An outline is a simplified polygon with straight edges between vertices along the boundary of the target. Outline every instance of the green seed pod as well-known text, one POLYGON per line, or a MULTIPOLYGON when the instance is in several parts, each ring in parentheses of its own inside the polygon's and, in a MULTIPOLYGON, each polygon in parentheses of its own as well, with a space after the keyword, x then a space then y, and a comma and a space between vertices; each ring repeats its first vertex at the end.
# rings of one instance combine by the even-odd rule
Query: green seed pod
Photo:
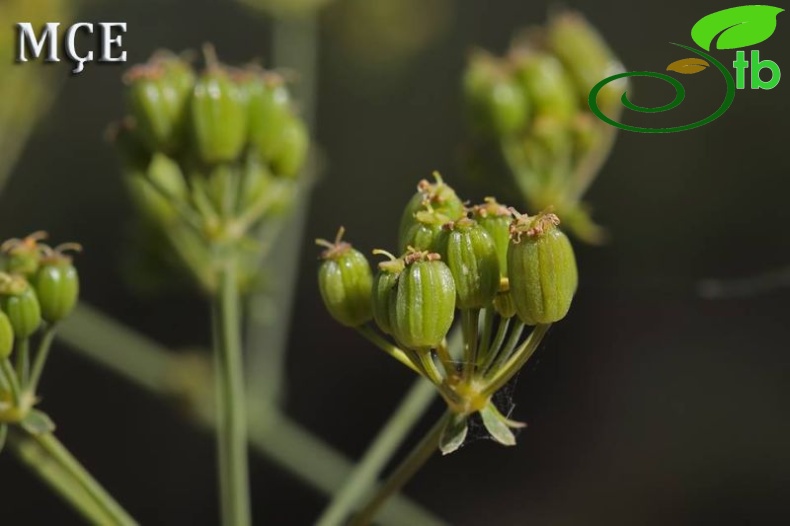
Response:
POLYGON ((64 319, 72 312, 78 301, 80 287, 78 273, 72 263, 71 258, 60 253, 56 252, 43 260, 33 284, 40 304, 42 318, 49 324, 54 324, 64 319))
MULTIPOLYGON (((418 212, 431 212, 440 214, 446 218, 445 222, 458 220, 465 215, 465 207, 452 188, 444 182, 441 176, 437 171, 433 175, 437 183, 431 183, 425 179, 421 180, 417 187, 417 192, 407 204, 401 218, 398 234, 400 241, 411 236, 406 232, 419 222, 416 216, 418 212)), ((405 251, 407 245, 400 242, 401 251, 405 251)))
POLYGON ((213 64, 202 74, 195 84, 191 100, 191 108, 190 112, 192 135, 196 152, 203 162, 210 164, 234 161, 241 153, 245 145, 247 136, 247 110, 246 95, 244 89, 232 79, 230 73, 219 65, 213 64))
POLYGON ((36 332, 42 322, 40 306, 35 292, 26 279, 20 276, 12 276, 5 274, 0 274, 0 309, 7 315, 17 339, 27 339, 36 332))
POLYGON ((4 312, 0 311, 0 361, 9 358, 13 350, 14 344, 14 332, 9 319, 4 312))
POLYGON ((414 350, 425 350, 437 347, 443 341, 453 322, 456 292, 452 274, 449 268, 440 260, 440 255, 423 252, 411 252, 404 257, 406 267, 398 279, 396 298, 391 321, 394 337, 401 345, 414 350))
POLYGON ((446 224, 437 240, 437 251, 452 273, 457 295, 456 307, 460 309, 482 308, 492 301, 498 290, 500 281, 500 272, 496 247, 493 239, 484 228, 472 219, 464 218, 454 222, 446 224))
POLYGON ((418 251, 433 250, 436 242, 442 230, 442 226, 450 221, 449 217, 432 210, 430 211, 421 211, 416 213, 414 221, 399 240, 399 248, 403 253, 410 247, 418 251))
POLYGON ((503 136, 511 135, 524 128, 529 118, 530 109, 529 100, 525 95, 520 84, 510 77, 506 68, 490 56, 479 52, 471 56, 463 84, 465 96, 473 124, 481 131, 503 136))
MULTIPOLYGON (((587 22, 583 16, 574 12, 565 12, 553 18, 546 33, 547 42, 551 49, 565 65, 576 85, 578 96, 586 105, 588 95, 593 86, 606 77, 625 71, 624 67, 611 50, 597 30, 587 22)), ((621 95, 627 89, 627 81, 623 79, 608 84, 599 92, 598 101, 602 110, 615 107, 619 103, 621 95)))
POLYGON ((330 314, 341 324, 351 327, 357 327, 372 319, 372 274, 369 263, 363 254, 356 250, 348 243, 342 241, 343 229, 341 228, 334 244, 323 240, 317 240, 318 244, 327 248, 321 255, 323 261, 319 270, 319 288, 325 305, 330 314))
POLYGON ((493 240, 495 245, 499 263, 500 277, 507 277, 507 254, 510 238, 509 229, 512 218, 512 214, 508 208, 498 203, 494 197, 487 197, 484 204, 473 207, 472 212, 474 218, 489 234, 493 240))
POLYGON ((541 52, 519 50, 514 53, 514 61, 516 65, 516 78, 534 107, 536 116, 547 116, 564 123, 568 123, 578 110, 578 96, 573 83, 559 60, 550 54, 541 52))
POLYGON ((141 138, 151 151, 174 152, 183 144, 184 133, 189 96, 193 85, 195 76, 189 64, 175 56, 160 54, 146 64, 135 66, 125 75, 124 80, 128 87, 127 92, 129 106, 141 138))
POLYGON ((265 73, 253 73, 245 85, 247 91, 249 124, 248 135, 250 143, 265 159, 271 159, 280 145, 283 133, 290 120, 294 118, 290 96, 284 80, 279 74, 267 72, 265 73))
POLYGON ((504 318, 511 318, 516 315, 516 307, 510 291, 502 291, 497 293, 493 301, 493 306, 498 315, 504 318))
POLYGON ((378 264, 378 271, 374 277, 372 293, 372 298, 373 318, 380 329, 387 334, 393 334, 392 323, 394 308, 396 304, 397 288, 397 284, 400 276, 405 268, 405 264, 403 259, 397 258, 387 252, 380 250, 374 250, 374 254, 384 254, 390 257, 389 261, 382 262, 378 264))
POLYGON ((578 279, 577 269, 573 249, 567 237, 557 227, 559 220, 555 214, 543 212, 535 216, 517 215, 511 226, 511 240, 508 256, 508 270, 510 291, 518 314, 522 321, 530 325, 547 324, 560 320, 567 314, 577 287, 578 279))
POLYGON ((29 278, 35 275, 39 267, 42 257, 40 241, 46 239, 47 233, 42 231, 38 231, 22 239, 13 238, 0 245, 0 250, 4 255, 5 262, 4 267, 6 272, 23 276, 29 278))
POLYGON ((280 134, 280 138, 277 146, 270 157, 271 167, 275 175, 290 178, 296 176, 306 160, 309 146, 309 137, 307 129, 304 123, 296 117, 291 117, 284 122, 280 134))

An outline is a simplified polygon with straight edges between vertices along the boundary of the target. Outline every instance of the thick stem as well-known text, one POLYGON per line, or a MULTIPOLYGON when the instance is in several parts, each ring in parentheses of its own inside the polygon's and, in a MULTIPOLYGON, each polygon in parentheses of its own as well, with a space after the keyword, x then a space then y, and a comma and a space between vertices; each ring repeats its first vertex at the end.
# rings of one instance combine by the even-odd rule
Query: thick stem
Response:
MULTIPOLYGON (((65 492, 61 494, 77 506, 82 513, 93 512, 100 509, 110 520, 109 524, 121 526, 137 524, 134 520, 95 479, 84 468, 58 440, 51 432, 39 435, 30 436, 46 454, 47 458, 39 457, 34 463, 39 462, 54 461, 64 473, 68 475, 85 493, 89 497, 90 501, 79 495, 74 488, 70 488, 65 492)), ((46 468, 38 465, 37 470, 46 468)), ((59 483, 58 490, 62 489, 59 483)))
POLYGON ((370 499, 351 523, 352 526, 366 526, 370 524, 380 509, 392 495, 398 492, 422 467, 437 449, 442 432, 447 421, 453 414, 448 410, 415 447, 390 476, 387 480, 370 499))
POLYGON ((248 478, 247 434, 243 369, 242 361, 240 303, 236 272, 236 263, 232 259, 227 261, 219 276, 219 290, 212 309, 214 333, 214 352, 216 368, 216 386, 218 421, 217 434, 222 523, 225 526, 248 526, 251 522, 248 478))
POLYGON ((335 526, 344 523, 368 490, 375 485, 379 474, 400 446, 410 431, 424 413, 435 394, 435 386, 422 378, 415 382, 394 413, 380 430, 349 478, 335 494, 330 504, 325 510, 317 522, 317 526, 335 526))
POLYGON ((45 366, 56 332, 56 325, 48 325, 45 331, 40 342, 34 361, 29 382, 26 389, 30 393, 35 394, 45 366))

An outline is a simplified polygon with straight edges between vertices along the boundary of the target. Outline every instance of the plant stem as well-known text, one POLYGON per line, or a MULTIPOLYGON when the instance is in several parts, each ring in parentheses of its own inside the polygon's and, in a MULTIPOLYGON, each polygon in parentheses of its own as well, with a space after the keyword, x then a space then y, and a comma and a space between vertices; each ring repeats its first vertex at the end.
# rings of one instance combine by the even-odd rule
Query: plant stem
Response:
POLYGON ((462 375, 465 380, 470 378, 474 370, 477 359, 479 319, 479 309, 461 309, 461 318, 462 328, 464 335, 464 343, 463 366, 462 375))
POLYGON ((9 385, 12 403, 17 407, 20 405, 21 395, 21 391, 18 379, 11 362, 7 358, 0 360, 0 367, 2 368, 2 372, 9 385))
POLYGON ((37 475, 58 495, 87 521, 92 524, 112 524, 112 519, 75 480, 61 465, 54 461, 42 447, 29 436, 25 436, 19 431, 11 431, 8 440, 9 449, 16 455, 18 459, 37 475))
POLYGON ((396 346, 384 338, 368 325, 364 325, 356 328, 357 332, 369 341, 394 358, 411 369, 418 374, 422 375, 424 374, 417 363, 410 359, 406 352, 396 346))
POLYGON ((487 368, 481 370, 483 375, 491 374, 495 374, 502 365, 511 357, 519 342, 526 324, 519 319, 513 327, 506 343, 500 349, 487 368))
MULTIPOLYGON (((137 524, 132 518, 113 498, 85 469, 57 439, 52 433, 45 433, 40 435, 30 435, 31 439, 33 439, 47 456, 32 460, 33 464, 39 464, 36 470, 47 469, 40 464, 49 461, 54 461, 62 472, 70 477, 85 493, 90 498, 93 505, 88 504, 88 500, 77 494, 75 489, 71 488, 61 495, 80 508, 83 513, 95 513, 96 509, 101 510, 111 521, 106 524, 120 525, 132 525, 137 524)), ((58 491, 63 489, 64 481, 58 484, 58 491)))
POLYGON ((379 510, 387 501, 390 497, 401 489, 419 470, 435 452, 437 449, 442 432, 447 421, 453 414, 448 410, 415 447, 390 476, 387 480, 370 499, 351 523, 352 526, 368 526, 376 516, 379 510))
MULTIPOLYGON (((274 289, 251 296, 248 308, 249 315, 245 331, 248 349, 250 349, 248 378, 255 379, 249 383, 251 403, 265 405, 278 405, 282 400, 285 387, 285 374, 287 343, 299 268, 299 259, 309 207, 310 190, 319 170, 314 151, 301 175, 302 179, 290 217, 282 219, 285 223, 267 258, 266 267, 276 279, 272 280, 274 289)), ((318 18, 316 14, 307 14, 301 17, 275 19, 273 26, 272 59, 273 67, 290 69, 298 73, 298 82, 293 86, 294 98, 299 101, 300 113, 312 134, 315 127, 315 106, 318 66, 318 18)))
MULTIPOLYGON (((198 402, 198 398, 185 390, 185 384, 173 382, 178 376, 173 372, 182 370, 183 358, 91 307, 81 303, 72 315, 60 325, 57 336, 78 354, 115 373, 143 390, 162 396, 175 396, 192 404, 194 409, 188 413, 203 427, 210 430, 216 428, 216 416, 213 411, 197 410, 211 404, 198 402)), ((250 415, 249 441, 253 451, 268 458, 284 470, 324 494, 331 495, 351 475, 353 467, 351 461, 294 421, 276 412, 270 412, 265 418, 256 413, 250 415)), ((404 497, 396 496, 382 514, 382 524, 409 526, 417 524, 429 526, 443 524, 441 520, 404 497)), ((460 331, 455 331, 450 339, 450 346, 460 346, 460 331)), ((423 402, 426 408, 434 398, 429 395, 423 402)), ((212 396, 201 391, 199 397, 212 396)))
POLYGON ((26 386, 28 379, 30 370, 29 347, 29 338, 22 338, 17 341, 15 350, 16 356, 16 372, 19 383, 22 388, 26 386))
POLYGON ((419 420, 427 408, 426 400, 434 400, 435 388, 432 383, 423 379, 418 379, 386 423, 379 431, 351 475, 333 497, 331 502, 317 521, 317 526, 335 526, 343 524, 359 502, 365 492, 375 485, 379 474, 391 457, 400 446, 408 433, 419 420))
POLYGON ((41 339, 38 350, 35 357, 29 382, 26 388, 30 393, 35 394, 45 366, 56 332, 56 325, 48 325, 41 339))
POLYGON ((537 325, 530 334, 525 341, 513 354, 510 358, 500 369, 495 372, 488 385, 482 392, 483 397, 492 395, 508 382, 523 366, 534 353, 536 351, 551 325, 550 323, 545 325, 537 325))
POLYGON ((230 258, 219 273, 219 290, 212 309, 215 347, 214 351, 218 422, 217 433, 222 522, 223 526, 248 526, 251 522, 250 512, 245 397, 240 330, 241 332, 240 303, 236 272, 236 262, 230 258))

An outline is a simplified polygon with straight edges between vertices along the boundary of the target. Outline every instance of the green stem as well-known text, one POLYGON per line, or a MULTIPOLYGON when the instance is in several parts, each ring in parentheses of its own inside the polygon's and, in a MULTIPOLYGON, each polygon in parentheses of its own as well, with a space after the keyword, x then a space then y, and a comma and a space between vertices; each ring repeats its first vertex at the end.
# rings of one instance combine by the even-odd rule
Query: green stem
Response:
POLYGON ((56 332, 56 325, 52 324, 47 326, 41 340, 35 357, 31 374, 27 389, 30 393, 35 394, 43 372, 56 332))
POLYGON ((368 325, 356 327, 357 332, 369 341, 394 358, 411 369, 418 374, 425 375, 419 364, 410 359, 406 352, 388 341, 368 325))
POLYGON ((461 309, 461 319, 464 336, 463 375, 463 379, 470 379, 474 371, 477 358, 479 318, 479 309, 461 309))
POLYGON ((419 420, 427 408, 426 401, 434 400, 435 386, 424 379, 418 379, 386 423, 379 431, 349 478, 334 495, 332 500, 317 522, 317 526, 335 526, 343 524, 358 504, 365 492, 375 485, 379 474, 392 456, 401 445, 408 433, 419 420))
POLYGON ((29 338, 23 338, 16 341, 16 372, 19 383, 23 389, 27 384, 30 372, 29 343, 29 338))
MULTIPOLYGON (((176 381, 190 357, 176 355, 164 347, 85 304, 80 304, 71 317, 60 325, 58 338, 69 345, 76 353, 113 372, 143 390, 162 396, 176 396, 190 404, 192 420, 208 430, 216 428, 216 416, 214 411, 200 410, 211 405, 205 398, 211 395, 202 390, 198 394, 187 390, 193 383, 186 384, 176 381)), ((264 418, 256 413, 251 414, 249 434, 250 445, 253 451, 269 459, 282 469, 323 494, 332 495, 351 475, 354 467, 349 459, 288 417, 277 412, 271 412, 264 418)), ((398 494, 381 514, 381 524, 403 526, 422 525, 426 526, 441 525, 442 521, 423 508, 398 494)), ((460 348, 460 331, 454 331, 450 338, 450 349, 460 348)), ((426 408, 433 399, 434 394, 423 399, 426 408)))
POLYGON ((24 464, 88 522, 92 524, 112 524, 112 517, 80 486, 69 472, 51 458, 45 450, 32 437, 23 435, 19 430, 9 433, 8 442, 9 448, 16 456, 24 464))
POLYGON ((491 340, 493 329, 495 315, 495 311, 492 306, 490 306, 484 310, 483 323, 483 327, 481 335, 476 365, 480 365, 480 362, 485 362, 491 349, 491 340))
POLYGON ((495 374, 511 356, 516 348, 525 328, 525 324, 520 320, 518 320, 514 327, 513 327, 506 343, 498 352, 487 369, 482 369, 483 375, 488 375, 495 374))
POLYGON ((496 357, 497 357, 507 335, 510 324, 512 318, 500 318, 494 339, 490 346, 485 360, 479 369, 484 373, 489 370, 496 357))
POLYGON ((21 389, 17 375, 9 359, 5 358, 0 361, 0 367, 2 370, 4 376, 9 385, 12 403, 15 407, 19 407, 21 399, 21 389))
POLYGON ((392 495, 396 493, 410 480, 437 450, 441 435, 447 421, 452 415, 451 411, 447 411, 402 462, 368 501, 357 516, 351 522, 351 526, 366 526, 370 524, 380 509, 392 495))
POLYGON ((491 396, 509 381, 523 366, 536 351, 551 325, 550 324, 536 326, 522 345, 515 351, 510 359, 500 369, 496 371, 488 384, 481 394, 484 396, 491 396))
POLYGON ((47 455, 51 459, 80 486, 95 504, 100 509, 112 520, 109 524, 120 525, 132 525, 137 524, 132 518, 113 498, 85 469, 58 440, 51 432, 39 435, 31 436, 47 455))
POLYGON ((223 526, 247 526, 251 524, 248 477, 247 438, 244 382, 242 361, 240 303, 237 281, 235 260, 228 260, 220 272, 218 296, 214 300, 212 309, 215 345, 216 383, 218 422, 217 433, 222 522, 223 526))

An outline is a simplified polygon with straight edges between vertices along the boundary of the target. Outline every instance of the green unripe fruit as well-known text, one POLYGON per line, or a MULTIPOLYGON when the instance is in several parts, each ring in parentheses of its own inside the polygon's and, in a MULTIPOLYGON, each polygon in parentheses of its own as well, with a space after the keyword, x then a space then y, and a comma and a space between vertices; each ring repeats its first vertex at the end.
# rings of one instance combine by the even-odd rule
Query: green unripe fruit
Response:
POLYGON ((482 131, 504 136, 511 135, 524 128, 529 118, 529 100, 524 94, 522 86, 509 76, 505 68, 496 62, 492 57, 478 53, 471 58, 464 80, 464 91, 472 121, 482 131))
POLYGON ((422 211, 415 214, 415 219, 405 231, 399 241, 399 248, 403 253, 410 247, 418 251, 429 251, 434 249, 437 240, 442 230, 442 226, 451 221, 448 217, 440 213, 433 211, 422 211))
POLYGON ((228 72, 219 66, 214 65, 201 75, 195 84, 191 100, 190 114, 193 142, 197 154, 203 162, 210 164, 234 161, 241 153, 245 145, 247 136, 247 108, 245 90, 233 80, 228 72))
POLYGON ((457 295, 456 307, 460 309, 482 308, 492 301, 498 290, 500 281, 500 272, 496 249, 493 239, 484 228, 471 219, 464 219, 445 225, 437 241, 437 251, 452 273, 457 295))
POLYGON ((147 64, 133 67, 124 78, 128 86, 127 94, 129 106, 141 138, 151 151, 173 152, 183 144, 184 133, 189 97, 195 76, 188 64, 174 56, 158 56, 147 64))
POLYGON ((46 232, 40 231, 32 234, 22 239, 11 239, 5 242, 0 246, 0 250, 4 253, 4 270, 9 273, 19 275, 28 278, 34 276, 39 267, 42 257, 40 241, 44 240, 47 236, 46 232))
POLYGON ((566 124, 578 111, 578 97, 573 82, 566 72, 561 62, 553 56, 547 53, 530 51, 515 55, 514 59, 517 65, 515 74, 526 95, 530 100, 537 116, 548 116, 566 124))
POLYGON ((511 242, 508 254, 508 271, 510 291, 519 317, 528 325, 547 324, 560 320, 567 314, 577 287, 578 277, 574 253, 568 238, 557 227, 559 220, 556 215, 544 212, 532 217, 524 215, 517 217, 511 226, 511 242))
MULTIPOLYGON (((431 183, 425 179, 421 180, 417 187, 417 193, 408 201, 401 218, 398 234, 402 252, 409 245, 403 243, 407 237, 414 237, 414 234, 407 233, 414 225, 418 223, 417 214, 421 212, 427 212, 435 214, 439 214, 444 217, 430 222, 435 223, 441 221, 446 222, 458 220, 465 215, 465 207, 452 188, 444 182, 438 171, 433 173, 436 183, 431 183)), ((430 249, 427 245, 424 249, 430 249)))
POLYGON ((493 301, 493 306, 498 315, 504 318, 511 318, 516 315, 516 308, 510 291, 502 291, 497 293, 493 301))
POLYGON ((394 337, 401 345, 414 350, 426 350, 439 346, 449 330, 454 318, 456 292, 452 274, 449 268, 442 262, 437 254, 421 253, 410 253, 405 258, 406 267, 399 277, 394 308, 391 323, 394 337))
POLYGON ((271 168, 275 175, 290 178, 296 176, 306 160, 309 147, 309 137, 307 129, 304 123, 295 117, 291 117, 285 121, 280 133, 280 138, 277 146, 270 157, 271 168))
POLYGON ((507 277, 507 254, 510 238, 509 229, 512 219, 512 215, 508 208, 500 204, 492 197, 487 197, 484 204, 475 206, 472 210, 473 216, 480 226, 486 230, 493 240, 496 250, 499 265, 500 277, 507 277))
POLYGON ((374 278, 372 292, 372 301, 373 317, 378 327, 386 334, 392 334, 393 330, 392 325, 393 313, 396 303, 398 280, 405 267, 404 259, 398 259, 386 252, 377 250, 373 253, 382 253, 390 256, 392 260, 379 263, 379 269, 374 278))
POLYGON ((351 327, 357 327, 369 321, 372 317, 371 297, 373 281, 370 266, 366 257, 349 244, 341 241, 343 229, 341 229, 334 244, 321 240, 317 242, 327 248, 321 255, 323 261, 319 269, 319 286, 322 298, 328 311, 339 323, 351 327))
POLYGON ((245 85, 247 91, 249 124, 248 137, 251 145, 258 150, 261 155, 270 160, 278 148, 282 139, 283 131, 293 117, 290 95, 282 77, 273 73, 264 73, 252 76, 245 85))
POLYGON ((13 329, 16 339, 25 339, 30 337, 38 330, 42 320, 40 306, 35 291, 23 277, 17 276, 0 275, 0 308, 7 316, 13 329))
POLYGON ((41 309, 41 316, 47 323, 54 324, 64 319, 72 312, 78 301, 80 288, 78 274, 69 257, 58 255, 44 261, 36 276, 34 285, 41 309))
POLYGON ((9 319, 6 314, 0 311, 0 360, 7 359, 11 355, 14 345, 14 332, 9 319))

